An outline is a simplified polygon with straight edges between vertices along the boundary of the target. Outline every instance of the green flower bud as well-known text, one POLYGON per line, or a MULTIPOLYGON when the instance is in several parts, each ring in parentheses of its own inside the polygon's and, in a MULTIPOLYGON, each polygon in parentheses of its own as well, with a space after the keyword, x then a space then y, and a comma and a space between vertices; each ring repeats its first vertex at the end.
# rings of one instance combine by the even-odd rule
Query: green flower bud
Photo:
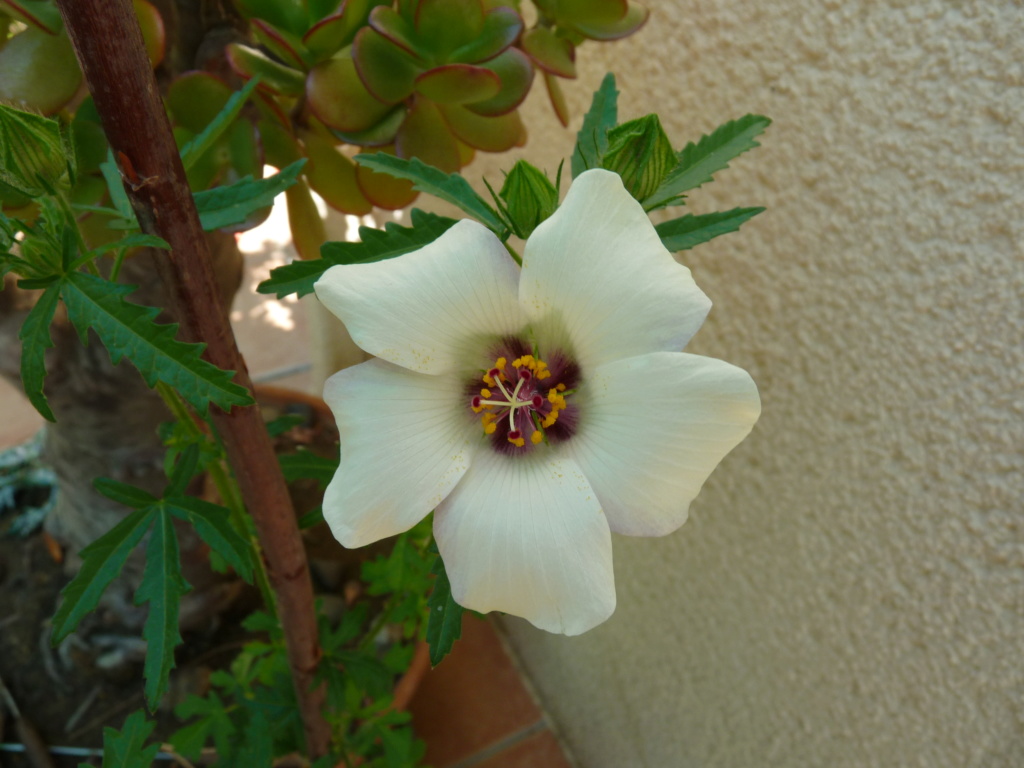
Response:
POLYGON ((56 120, 22 110, 0 103, 0 181, 1 187, 31 198, 70 189, 72 169, 69 164, 70 152, 59 124, 56 120))
POLYGON ((642 201, 652 194, 678 162, 668 138, 661 126, 657 115, 651 114, 615 127, 608 132, 608 148, 602 157, 602 167, 620 174, 625 187, 635 199, 642 201))
POLYGON ((524 160, 519 160, 507 175, 499 195, 505 202, 517 236, 526 239, 541 222, 548 218, 558 207, 558 191, 544 173, 524 160))

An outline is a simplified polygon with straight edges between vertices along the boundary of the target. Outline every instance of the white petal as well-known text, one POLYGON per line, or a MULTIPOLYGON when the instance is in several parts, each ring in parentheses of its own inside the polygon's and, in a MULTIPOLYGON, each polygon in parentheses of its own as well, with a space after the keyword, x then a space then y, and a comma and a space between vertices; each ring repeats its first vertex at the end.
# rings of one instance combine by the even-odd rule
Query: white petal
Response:
POLYGON ((605 364, 591 373, 577 396, 581 411, 579 432, 567 445, 595 489, 614 532, 642 537, 668 534, 685 522, 690 503, 720 460, 750 432, 760 413, 760 402, 756 386, 747 372, 723 361, 684 353, 656 353, 605 364))
POLYGON ((568 341, 585 371, 608 361, 658 351, 680 351, 699 328, 712 304, 695 284, 688 269, 677 263, 663 245, 642 207, 625 190, 618 175, 596 168, 576 177, 561 207, 535 230, 526 244, 519 299, 539 336, 559 344, 568 341))
POLYGON ((571 459, 553 457, 548 448, 537 449, 548 456, 504 457, 487 448, 478 453, 465 477, 435 512, 434 533, 451 581, 453 596, 460 605, 481 612, 496 610, 520 616, 544 630, 572 635, 582 633, 607 619, 615 609, 615 594, 609 526, 584 475, 571 459))
POLYGON ((440 503, 463 476, 479 443, 479 424, 467 417, 461 379, 451 375, 435 376, 417 374, 377 359, 341 371, 326 381, 324 397, 336 416, 341 442, 341 463, 324 496, 323 513, 336 538, 346 547, 355 548, 409 529, 440 503))
POLYGON ((480 356, 497 337, 520 332, 525 322, 517 301, 519 269, 498 239, 482 225, 464 219, 453 226, 435 242, 411 253, 376 263, 332 266, 314 286, 319 300, 345 323, 353 339, 365 351, 414 371, 433 374, 488 365, 480 356))

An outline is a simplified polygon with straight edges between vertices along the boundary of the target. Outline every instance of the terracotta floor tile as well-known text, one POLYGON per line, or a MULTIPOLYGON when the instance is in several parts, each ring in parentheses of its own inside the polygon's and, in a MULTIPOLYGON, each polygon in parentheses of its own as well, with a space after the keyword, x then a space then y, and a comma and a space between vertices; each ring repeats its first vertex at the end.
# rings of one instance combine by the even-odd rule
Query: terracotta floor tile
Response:
POLYGON ((482 762, 472 764, 472 768, 572 768, 572 764, 567 760, 559 743, 551 731, 547 729, 510 746, 482 762))
POLYGON ((417 734, 427 742, 426 763, 436 768, 446 768, 540 721, 543 714, 525 687, 493 628, 488 622, 465 614, 461 639, 455 644, 452 654, 435 669, 427 673, 409 708, 417 734))

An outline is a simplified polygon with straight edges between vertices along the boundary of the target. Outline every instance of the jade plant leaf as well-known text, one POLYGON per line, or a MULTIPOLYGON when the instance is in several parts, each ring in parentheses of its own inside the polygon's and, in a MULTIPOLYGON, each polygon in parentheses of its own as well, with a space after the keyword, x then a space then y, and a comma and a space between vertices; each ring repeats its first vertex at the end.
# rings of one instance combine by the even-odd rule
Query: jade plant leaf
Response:
POLYGON ((163 20, 158 9, 147 0, 133 0, 133 7, 142 32, 146 52, 152 66, 155 67, 161 63, 165 55, 166 43, 166 34, 163 20))
POLYGON ((665 247, 672 252, 686 250, 724 234, 736 231, 747 221, 765 210, 762 206, 751 208, 735 208, 727 211, 698 215, 690 214, 658 224, 655 228, 665 247))
POLYGON ((466 108, 478 114, 486 116, 497 116, 505 114, 517 108, 523 101, 529 92, 533 79, 534 69, 528 56, 516 48, 509 48, 502 53, 481 65, 497 75, 501 83, 501 91, 492 98, 465 104, 466 108))
POLYGON ((410 109, 396 137, 395 146, 397 156, 405 158, 416 157, 426 163, 447 173, 453 173, 459 170, 461 164, 458 143, 449 129, 436 104, 428 100, 419 97, 410 109))
POLYGON ((556 77, 547 72, 543 72, 543 78, 550 102, 557 118, 564 127, 568 127, 570 117, 567 103, 564 94, 556 77))
POLYGON ((313 59, 299 37, 276 27, 260 19, 252 19, 252 30, 257 41, 285 64, 303 71, 313 59))
POLYGON ((277 94, 288 96, 299 96, 305 87, 305 76, 303 72, 272 60, 260 51, 237 43, 230 43, 225 50, 225 55, 232 68, 239 76, 247 79, 259 75, 261 79, 261 86, 277 94))
POLYGON ((389 41, 417 59, 423 59, 430 56, 430 52, 422 47, 413 25, 403 16, 389 6, 380 6, 373 9, 368 20, 369 26, 389 41))
POLYGON ((485 15, 483 26, 478 36, 464 45, 452 51, 448 59, 452 62, 480 63, 491 59, 509 48, 519 36, 523 28, 522 18, 511 8, 503 6, 489 10, 485 15))
POLYGON ((5 0, 6 11, 18 20, 51 34, 56 34, 64 27, 59 11, 54 3, 44 0, 5 0))
POLYGON ((372 205, 359 188, 356 176, 356 165, 350 158, 338 151, 332 142, 314 133, 304 134, 303 139, 309 161, 305 170, 305 177, 310 187, 315 191, 332 207, 344 213, 355 215, 364 215, 372 212, 372 205))
POLYGON ((620 39, 632 34, 645 24, 649 16, 649 10, 645 7, 631 1, 627 12, 622 18, 611 22, 603 22, 587 20, 576 21, 574 28, 590 40, 608 41, 620 39))
MULTIPOLYGON (((361 164, 357 166, 357 180, 361 189, 366 197, 376 206, 391 210, 397 210, 411 204, 416 198, 418 194, 410 181, 388 173, 380 173, 368 166, 361 164)), ((383 157, 394 157, 395 147, 391 145, 367 150, 364 154, 371 154, 383 157)))
POLYGON ((446 60, 449 54, 457 48, 479 38, 484 28, 484 10, 481 0, 420 0, 416 8, 415 17, 415 26, 418 39, 428 42, 430 49, 439 60, 446 60))
POLYGON ((521 43, 523 49, 537 65, 553 75, 566 78, 575 78, 577 75, 575 63, 575 49, 571 42, 555 34, 551 29, 543 27, 536 27, 523 36, 521 43))
POLYGON ((15 35, 0 48, 0 101, 28 106, 45 114, 52 114, 61 109, 77 92, 82 78, 74 52, 66 33, 52 34, 32 26, 15 35))
POLYGON ((317 65, 308 74, 305 85, 307 102, 317 118, 327 126, 345 132, 361 132, 375 126, 393 109, 391 105, 377 98, 369 92, 357 73, 356 66, 351 56, 339 56, 317 65))
POLYGON ((370 27, 366 27, 356 35, 352 50, 352 56, 360 78, 368 91, 380 100, 388 104, 395 104, 405 99, 413 92, 416 78, 425 68, 408 52, 370 27))
POLYGON ((307 184, 301 179, 285 191, 288 219, 294 247, 302 259, 316 259, 320 246, 326 238, 323 221, 307 184))
POLYGON ((602 24, 612 24, 622 19, 627 13, 628 5, 627 0, 550 0, 543 5, 555 5, 557 9, 555 13, 558 20, 565 21, 574 25, 581 23, 602 24))
POLYGON ((492 99, 501 91, 502 83, 498 75, 488 69, 468 64, 448 64, 433 68, 419 75, 415 81, 415 88, 418 93, 435 102, 457 104, 465 104, 492 99))
POLYGON ((440 105, 441 111, 452 133, 461 141, 474 148, 489 152, 504 152, 515 146, 522 146, 526 140, 526 129, 517 110, 495 116, 487 116, 481 115, 461 105, 440 105))

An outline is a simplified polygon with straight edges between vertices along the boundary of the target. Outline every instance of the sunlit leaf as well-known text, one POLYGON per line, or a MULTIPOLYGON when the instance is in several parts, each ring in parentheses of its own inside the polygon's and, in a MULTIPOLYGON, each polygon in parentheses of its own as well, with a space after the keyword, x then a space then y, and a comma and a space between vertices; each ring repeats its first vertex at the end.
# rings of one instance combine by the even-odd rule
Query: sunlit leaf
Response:
POLYGON ((655 228, 665 247, 672 252, 686 250, 724 234, 736 231, 747 221, 765 210, 762 206, 752 208, 735 208, 731 210, 700 215, 690 214, 658 224, 655 228))

